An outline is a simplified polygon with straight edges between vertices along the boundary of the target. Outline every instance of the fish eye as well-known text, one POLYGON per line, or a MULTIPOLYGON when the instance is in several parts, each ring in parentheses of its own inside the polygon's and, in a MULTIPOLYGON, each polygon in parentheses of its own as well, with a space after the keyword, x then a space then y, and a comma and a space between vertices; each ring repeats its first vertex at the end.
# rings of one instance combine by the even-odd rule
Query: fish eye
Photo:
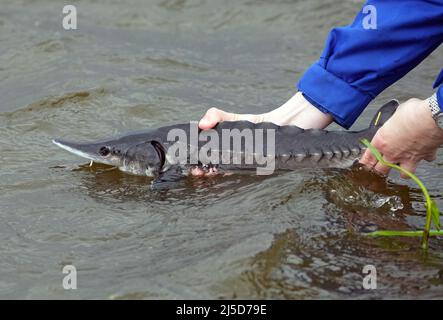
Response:
POLYGON ((104 146, 105 147, 101 147, 99 151, 99 154, 102 156, 107 156, 110 152, 109 148, 104 146))

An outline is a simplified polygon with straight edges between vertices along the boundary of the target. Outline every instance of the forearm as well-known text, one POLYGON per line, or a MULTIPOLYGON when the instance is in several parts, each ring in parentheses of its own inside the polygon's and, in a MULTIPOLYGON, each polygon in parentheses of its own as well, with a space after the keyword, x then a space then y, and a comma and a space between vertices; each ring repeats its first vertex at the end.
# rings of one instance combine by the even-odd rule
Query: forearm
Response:
POLYGON ((281 106, 269 112, 260 114, 240 114, 230 113, 219 110, 218 111, 223 113, 223 120, 226 121, 242 121, 240 120, 249 121, 254 123, 265 122, 270 122, 281 126, 284 125, 294 125, 304 129, 317 128, 321 129, 327 127, 333 120, 332 116, 322 112, 307 101, 301 92, 297 92, 294 96, 281 106))
POLYGON ((411 70, 443 42, 443 1, 415 1, 393 0, 389 1, 381 0, 367 1, 367 5, 373 5, 377 11, 377 29, 365 29, 363 21, 368 15, 360 12, 350 26, 335 28, 330 32, 323 52, 318 62, 309 68, 298 84, 298 88, 303 92, 316 107, 325 112, 332 114, 336 122, 348 129, 372 99, 411 70))
POLYGON ((315 128, 322 129, 328 126, 333 120, 332 116, 322 112, 307 101, 301 92, 298 92, 284 104, 280 107, 263 115, 265 121, 275 123, 279 125, 294 125, 304 129, 315 128))

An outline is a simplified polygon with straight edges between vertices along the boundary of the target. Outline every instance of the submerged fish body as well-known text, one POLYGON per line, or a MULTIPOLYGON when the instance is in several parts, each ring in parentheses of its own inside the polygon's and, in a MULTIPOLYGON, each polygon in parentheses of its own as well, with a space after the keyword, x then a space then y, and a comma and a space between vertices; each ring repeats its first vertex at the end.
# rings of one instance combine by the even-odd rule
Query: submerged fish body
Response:
POLYGON ((294 126, 280 126, 270 123, 255 124, 245 121, 221 122, 213 130, 201 131, 189 124, 178 124, 93 142, 80 143, 61 140, 52 140, 56 145, 70 152, 95 162, 116 166, 121 170, 129 173, 167 179, 185 175, 195 169, 205 172, 236 171, 254 170, 265 166, 263 159, 272 161, 272 170, 294 170, 307 167, 330 168, 341 168, 350 166, 361 156, 364 149, 361 143, 362 138, 372 139, 378 128, 390 118, 398 106, 398 101, 392 100, 380 108, 368 128, 361 131, 330 131, 314 129, 305 130, 294 126), (226 132, 237 134, 237 145, 233 136, 228 136, 226 132), (185 140, 179 140, 181 134, 185 140), (227 136, 230 143, 225 142, 227 136))

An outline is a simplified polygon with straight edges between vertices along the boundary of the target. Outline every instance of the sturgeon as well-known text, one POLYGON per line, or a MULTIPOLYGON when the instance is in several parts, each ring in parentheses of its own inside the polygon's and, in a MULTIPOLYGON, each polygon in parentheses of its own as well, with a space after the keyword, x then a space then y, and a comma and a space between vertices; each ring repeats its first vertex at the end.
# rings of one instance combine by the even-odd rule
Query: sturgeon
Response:
MULTIPOLYGON (((217 136, 221 140, 224 130, 235 130, 240 133, 247 129, 253 132, 267 132, 271 129, 275 134, 273 160, 274 170, 295 170, 299 168, 343 168, 351 166, 361 156, 365 149, 361 142, 364 138, 371 140, 379 128, 393 115, 399 104, 397 100, 392 100, 380 108, 367 128, 360 131, 331 131, 316 129, 309 129, 305 130, 295 126, 279 126, 272 123, 260 123, 256 124, 246 121, 221 122, 212 129, 203 131, 195 129, 199 141, 187 140, 185 144, 186 155, 178 160, 170 155, 169 150, 177 141, 168 141, 168 134, 173 130, 180 130, 188 136, 192 135, 190 124, 177 124, 139 132, 126 134, 113 138, 90 142, 76 142, 54 139, 52 143, 72 153, 95 162, 117 167, 122 171, 137 175, 142 175, 154 177, 154 182, 174 181, 180 177, 188 175, 194 170, 205 173, 223 173, 235 171, 250 171, 264 165, 256 159, 269 156, 266 151, 270 141, 263 141, 263 150, 255 150, 242 140, 240 149, 229 143, 229 147, 223 147, 222 141, 212 141, 217 136), (211 155, 218 155, 219 163, 195 162, 195 158, 207 143, 209 132, 215 133, 211 135, 211 142, 221 147, 210 150, 211 155), (241 163, 232 163, 233 155, 238 155, 241 163)), ((258 138, 253 136, 255 144, 258 138)))

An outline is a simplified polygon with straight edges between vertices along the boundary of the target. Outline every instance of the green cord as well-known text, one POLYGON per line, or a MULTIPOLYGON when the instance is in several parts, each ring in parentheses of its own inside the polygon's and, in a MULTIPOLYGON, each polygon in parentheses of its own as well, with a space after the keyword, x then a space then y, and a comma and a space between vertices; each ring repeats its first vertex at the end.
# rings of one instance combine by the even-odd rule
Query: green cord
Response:
POLYGON ((422 237, 422 249, 427 250, 429 246, 429 236, 443 236, 443 232, 440 229, 440 212, 436 203, 431 198, 428 191, 420 179, 416 175, 401 167, 385 160, 378 150, 366 139, 363 139, 362 142, 372 153, 381 164, 397 170, 408 176, 415 181, 422 191, 426 201, 426 223, 423 231, 395 231, 385 230, 372 232, 367 234, 369 236, 395 236, 418 237, 422 237), (437 230, 431 230, 431 225, 433 222, 437 230))

